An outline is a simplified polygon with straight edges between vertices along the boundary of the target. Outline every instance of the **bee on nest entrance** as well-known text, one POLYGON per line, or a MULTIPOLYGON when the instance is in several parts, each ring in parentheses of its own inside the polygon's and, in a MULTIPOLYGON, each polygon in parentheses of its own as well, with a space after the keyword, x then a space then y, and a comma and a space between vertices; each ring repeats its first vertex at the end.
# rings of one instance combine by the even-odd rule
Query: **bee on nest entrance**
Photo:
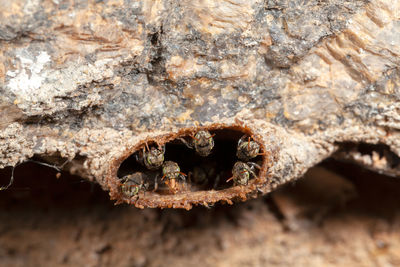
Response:
POLYGON ((149 197, 154 194, 165 195, 173 195, 182 193, 189 194, 196 191, 206 191, 210 190, 217 191, 229 188, 233 186, 246 186, 250 181, 258 176, 263 154, 261 147, 251 136, 239 130, 233 129, 218 129, 216 130, 199 130, 195 132, 187 132, 164 144, 160 145, 155 142, 144 143, 141 147, 121 164, 117 174, 120 179, 120 190, 127 199, 136 199, 141 196, 145 197, 147 192, 149 197))

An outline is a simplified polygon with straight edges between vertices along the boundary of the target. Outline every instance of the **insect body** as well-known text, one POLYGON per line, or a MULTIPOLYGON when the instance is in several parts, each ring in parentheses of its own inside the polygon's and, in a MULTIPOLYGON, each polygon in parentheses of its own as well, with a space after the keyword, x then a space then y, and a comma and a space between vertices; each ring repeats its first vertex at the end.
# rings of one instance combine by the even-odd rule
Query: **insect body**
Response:
POLYGON ((194 139, 190 142, 187 142, 185 139, 181 138, 180 139, 184 144, 190 148, 194 148, 197 153, 198 154, 203 157, 204 157, 208 156, 211 152, 214 146, 214 138, 213 140, 214 135, 211 135, 209 131, 203 130, 201 130, 197 132, 190 138, 194 139))
POLYGON ((120 186, 121 192, 127 197, 131 198, 138 195, 140 191, 146 191, 149 186, 146 182, 145 184, 144 174, 139 172, 122 177, 122 182, 120 186))
POLYGON ((163 164, 162 171, 163 175, 162 180, 167 179, 165 183, 169 188, 171 191, 175 193, 180 190, 179 185, 180 184, 176 181, 179 179, 186 181, 185 174, 181 172, 178 164, 172 161, 167 161, 163 164))
POLYGON ((193 170, 193 172, 189 172, 189 181, 192 182, 192 181, 197 184, 199 185, 203 185, 207 183, 208 181, 208 174, 206 170, 200 167, 196 166, 195 166, 193 170))
POLYGON ((196 151, 199 155, 204 157, 209 155, 211 152, 214 146, 214 141, 213 136, 215 135, 211 135, 210 132, 202 130, 203 131, 199 131, 193 136, 194 142, 194 146, 196 151))
POLYGON ((165 146, 159 147, 157 148, 153 146, 150 149, 146 142, 146 145, 141 152, 140 150, 139 153, 136 158, 141 163, 146 166, 147 169, 152 170, 159 169, 157 168, 161 167, 164 161, 165 146))
POLYGON ((251 140, 250 136, 244 135, 243 137, 239 139, 238 143, 237 152, 236 154, 238 158, 242 160, 247 161, 260 155, 264 155, 265 154, 259 152, 260 150, 260 145, 256 142, 252 140, 251 140))
POLYGON ((188 174, 188 177, 189 183, 193 183, 197 186, 203 187, 212 183, 214 184, 213 186, 214 190, 217 186, 219 182, 219 175, 217 172, 217 167, 215 162, 206 162, 208 163, 198 165, 193 168, 188 174))
POLYGON ((225 182, 228 182, 232 180, 233 180, 235 185, 247 185, 251 177, 255 177, 257 176, 254 171, 254 168, 261 168, 258 164, 251 162, 246 163, 239 161, 234 164, 234 166, 232 170, 232 175, 234 175, 225 182))

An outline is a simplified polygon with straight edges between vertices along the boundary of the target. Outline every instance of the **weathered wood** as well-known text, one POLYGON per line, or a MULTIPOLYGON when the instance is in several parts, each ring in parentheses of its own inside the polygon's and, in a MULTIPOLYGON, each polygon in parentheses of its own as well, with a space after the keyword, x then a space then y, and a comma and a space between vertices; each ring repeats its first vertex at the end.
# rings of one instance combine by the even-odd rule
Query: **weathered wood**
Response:
POLYGON ((182 207, 238 199, 246 199, 259 193, 267 193, 279 185, 300 177, 306 170, 339 150, 348 157, 381 172, 398 173, 400 102, 399 73, 400 49, 400 2, 387 0, 359 1, 332 0, 328 1, 217 1, 10 1, 1 0, 0 8, 0 168, 11 166, 35 156, 47 159, 55 156, 59 162, 70 161, 65 168, 86 178, 98 182, 114 199, 134 203, 138 206, 182 207), (248 186, 238 186, 224 189, 162 195, 151 192, 137 201, 123 198, 119 190, 118 167, 127 157, 143 147, 146 140, 163 144, 193 133, 199 129, 220 130, 216 140, 233 140, 228 129, 250 134, 260 143, 265 153, 259 178, 251 180, 248 186), (360 143, 369 145, 367 151, 356 150, 360 143), (377 156, 370 151, 387 151, 377 156), (351 153, 346 149, 351 142, 351 153))

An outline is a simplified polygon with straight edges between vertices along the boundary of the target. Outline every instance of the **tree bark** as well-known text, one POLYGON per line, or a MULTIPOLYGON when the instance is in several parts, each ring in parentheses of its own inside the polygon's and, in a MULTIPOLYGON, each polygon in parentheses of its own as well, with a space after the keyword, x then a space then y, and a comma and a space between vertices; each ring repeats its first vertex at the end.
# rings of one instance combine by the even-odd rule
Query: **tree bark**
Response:
MULTIPOLYGON (((208 205, 219 201, 229 203, 268 193, 280 185, 296 179, 312 166, 333 155, 340 158, 357 162, 371 169, 395 176, 399 174, 400 136, 400 71, 400 2, 387 0, 357 1, 334 0, 324 1, 276 0, 258 1, 103 1, 2 1, 0 7, 0 169, 33 158, 50 162, 99 184, 118 202, 126 202, 141 207, 163 207, 190 208, 194 205, 208 205), (120 192, 121 173, 143 170, 129 161, 147 144, 167 145, 166 160, 185 153, 183 172, 190 173, 197 165, 216 163, 218 172, 207 179, 221 179, 221 188, 190 186, 176 193, 140 192, 138 197, 126 197, 120 192), (249 135, 260 144, 263 155, 259 157, 261 168, 246 186, 224 186, 234 163, 236 144, 242 135, 249 135), (215 135, 215 157, 202 161, 188 148, 179 142, 179 138, 188 138, 200 130, 208 130, 215 135), (230 162, 222 161, 226 152, 230 162)), ((162 176, 161 169, 149 174, 162 176)))

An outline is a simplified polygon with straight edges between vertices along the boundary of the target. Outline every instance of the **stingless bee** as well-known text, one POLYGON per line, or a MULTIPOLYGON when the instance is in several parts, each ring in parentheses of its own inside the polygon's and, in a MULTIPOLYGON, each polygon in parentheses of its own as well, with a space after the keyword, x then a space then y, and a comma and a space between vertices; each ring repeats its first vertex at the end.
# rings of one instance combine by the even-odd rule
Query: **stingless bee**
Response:
POLYGON ((162 180, 166 179, 165 183, 173 193, 175 193, 180 190, 179 182, 177 182, 178 179, 183 180, 185 183, 186 179, 186 174, 182 173, 178 164, 172 161, 165 161, 162 168, 162 173, 163 175, 161 179, 162 180))
POLYGON ((204 157, 208 156, 211 152, 214 146, 214 141, 213 136, 214 138, 215 134, 211 135, 209 131, 205 130, 200 130, 190 137, 194 140, 189 142, 187 141, 183 138, 179 138, 186 146, 190 148, 194 148, 198 155, 204 157))
POLYGON ((121 180, 122 180, 122 182, 120 186, 121 191, 126 197, 130 198, 134 197, 138 197, 139 192, 141 191, 146 192, 149 187, 149 185, 145 180, 144 174, 140 172, 137 172, 132 174, 124 176, 121 180))
POLYGON ((213 182, 213 186, 214 190, 218 185, 220 176, 217 172, 216 165, 218 165, 214 162, 209 162, 207 163, 198 165, 193 167, 193 168, 188 174, 188 179, 189 183, 193 183, 197 186, 203 187, 213 182))
POLYGON ((147 169, 152 170, 159 169, 157 168, 161 167, 164 161, 165 147, 166 146, 158 146, 158 148, 154 147, 156 146, 151 146, 151 148, 150 149, 148 145, 146 142, 145 146, 141 152, 140 150, 136 156, 137 161, 146 166, 147 169))
POLYGON ((260 155, 265 155, 264 153, 260 153, 260 145, 256 142, 252 140, 251 140, 250 136, 245 135, 239 139, 236 154, 238 158, 242 160, 247 161, 260 155))
MULTIPOLYGON (((209 176, 207 170, 201 167, 195 166, 193 169, 193 171, 189 172, 188 177, 190 183, 193 182, 196 184, 200 185, 204 185, 208 183, 208 178, 209 176)), ((212 171, 211 168, 210 170, 212 171)))
POLYGON ((256 173, 254 171, 255 167, 256 168, 260 169, 261 168, 258 164, 251 162, 244 163, 244 162, 239 161, 234 164, 232 171, 232 177, 229 178, 226 182, 233 180, 235 186, 236 185, 247 185, 251 177, 257 177, 256 173))

